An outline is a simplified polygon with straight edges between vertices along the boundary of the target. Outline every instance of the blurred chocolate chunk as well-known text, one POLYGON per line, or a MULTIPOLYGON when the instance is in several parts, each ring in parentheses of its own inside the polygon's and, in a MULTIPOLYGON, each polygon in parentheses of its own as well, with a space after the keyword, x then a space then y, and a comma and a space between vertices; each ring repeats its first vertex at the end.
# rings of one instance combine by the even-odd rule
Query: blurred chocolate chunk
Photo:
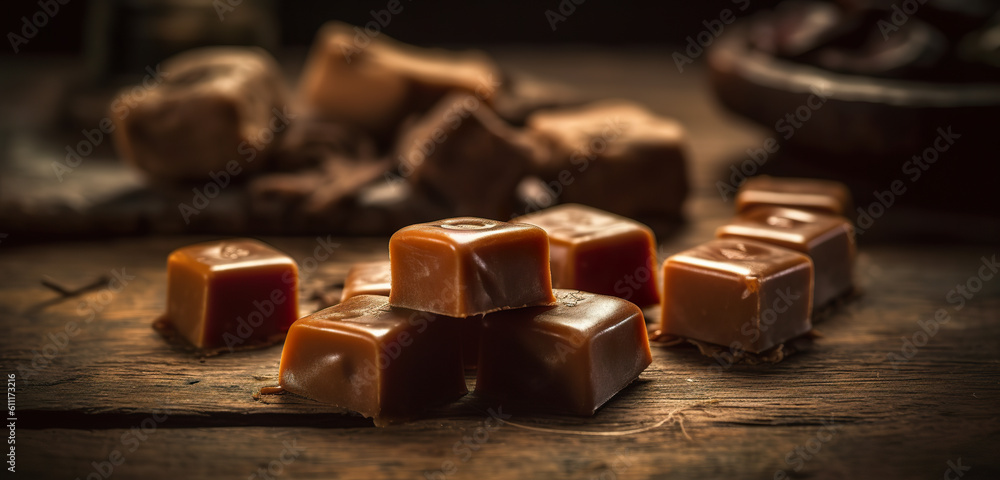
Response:
POLYGON ((499 72, 491 60, 483 53, 476 51, 457 52, 416 47, 399 42, 383 34, 372 37, 359 28, 338 22, 328 22, 321 30, 309 56, 301 81, 300 93, 303 106, 329 118, 376 133, 389 133, 408 115, 431 108, 443 95, 456 90, 471 93, 485 101, 490 101, 499 85, 499 72))
POLYGON ((447 207, 451 216, 474 216, 498 219, 510 217, 513 211, 516 186, 526 174, 533 159, 541 153, 537 143, 504 122, 483 100, 472 94, 455 93, 445 98, 434 108, 402 134, 397 143, 395 157, 398 163, 400 175, 420 191, 447 207))
POLYGON ((277 138, 296 115, 287 110, 285 84, 277 65, 266 51, 255 48, 213 47, 192 50, 168 59, 142 84, 122 92, 110 105, 116 145, 122 157, 148 174, 151 180, 158 182, 211 180, 211 173, 226 172, 232 176, 263 168, 277 138))
POLYGON ((548 153, 535 162, 535 173, 545 184, 551 195, 560 203, 580 203, 632 218, 678 218, 688 191, 686 159, 686 133, 677 121, 655 115, 638 105, 624 101, 600 101, 576 108, 539 111, 528 118, 526 130, 548 147, 548 153))

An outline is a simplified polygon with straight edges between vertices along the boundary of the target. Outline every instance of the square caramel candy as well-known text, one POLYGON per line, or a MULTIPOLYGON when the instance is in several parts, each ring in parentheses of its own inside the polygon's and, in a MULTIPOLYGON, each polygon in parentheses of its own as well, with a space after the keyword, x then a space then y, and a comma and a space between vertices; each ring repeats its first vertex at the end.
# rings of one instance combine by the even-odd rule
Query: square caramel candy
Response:
POLYGON ((360 263, 353 265, 349 270, 345 282, 341 300, 342 302, 354 296, 361 295, 373 295, 388 296, 390 291, 390 262, 386 261, 372 262, 360 263))
POLYGON ((728 224, 717 229, 716 236, 722 238, 754 240, 791 249, 809 255, 814 265, 814 307, 818 308, 851 290, 853 286, 852 276, 855 248, 853 229, 849 221, 842 217, 789 208, 759 206, 742 213, 728 224))
POLYGON ((646 306, 660 302, 656 274, 657 265, 654 234, 648 227, 638 222, 600 210, 576 204, 565 204, 514 219, 514 221, 536 225, 544 229, 549 237, 553 288, 576 289, 599 294, 617 296, 641 306, 646 306))
POLYGON ((506 309, 551 304, 555 299, 552 295, 548 239, 544 230, 532 225, 511 223, 472 217, 459 217, 408 226, 393 234, 389 242, 391 274, 390 304, 396 306, 456 317, 466 317, 506 309))
POLYGON ((761 175, 747 179, 740 188, 736 196, 736 211, 740 213, 761 205, 788 207, 845 216, 849 215, 852 210, 852 200, 850 192, 846 185, 835 181, 806 178, 786 178, 761 175))
POLYGON ((165 182, 180 180, 200 181, 214 179, 210 175, 232 175, 263 168, 275 144, 274 136, 279 135, 291 121, 291 115, 286 115, 287 87, 279 66, 267 52, 258 48, 224 47, 207 47, 184 52, 164 61, 161 82, 123 92, 111 104, 115 144, 123 158, 147 173, 150 179, 165 182))
POLYGON ((637 104, 624 101, 601 101, 574 108, 543 110, 532 114, 527 121, 527 131, 548 147, 548 155, 541 156, 535 164, 535 172, 546 184, 552 195, 562 203, 581 203, 631 218, 680 216, 683 204, 688 192, 686 157, 686 133, 677 121, 655 115, 637 104))
POLYGON ((417 189, 451 207, 455 216, 477 216, 489 218, 509 218, 514 210, 517 185, 527 173, 539 150, 536 142, 508 125, 488 106, 471 94, 454 94, 446 97, 416 123, 406 130, 397 143, 396 154, 401 175, 417 189))
POLYGON ((476 393, 497 400, 579 415, 591 415, 638 376, 652 361, 643 313, 635 304, 618 298, 571 290, 556 289, 557 305, 491 313, 484 317, 476 386, 476 393))
POLYGON ((327 22, 320 31, 304 68, 300 88, 302 101, 314 111, 334 120, 375 132, 384 132, 392 129, 410 114, 425 110, 450 91, 471 92, 483 100, 491 100, 498 86, 499 70, 484 53, 477 51, 450 51, 422 48, 396 41, 383 33, 374 37, 365 35, 361 28, 338 22, 327 22))
POLYGON ((208 349, 243 346, 266 343, 284 336, 289 327, 298 317, 298 268, 293 259, 279 251, 258 241, 249 239, 233 239, 192 245, 175 250, 168 257, 167 270, 168 278, 166 319, 176 331, 197 347, 208 349))
POLYGON ((717 239, 669 257, 663 264, 664 285, 661 306, 661 329, 663 333, 729 347, 734 350, 759 353, 808 332, 811 328, 813 280, 813 265, 808 256, 785 248, 748 240, 717 239))
POLYGON ((284 343, 279 368, 279 384, 285 390, 373 418, 378 427, 412 418, 428 407, 452 401, 467 393, 461 354, 458 323, 462 320, 389 306, 387 296, 359 295, 350 298, 339 304, 301 318, 293 324, 284 343))

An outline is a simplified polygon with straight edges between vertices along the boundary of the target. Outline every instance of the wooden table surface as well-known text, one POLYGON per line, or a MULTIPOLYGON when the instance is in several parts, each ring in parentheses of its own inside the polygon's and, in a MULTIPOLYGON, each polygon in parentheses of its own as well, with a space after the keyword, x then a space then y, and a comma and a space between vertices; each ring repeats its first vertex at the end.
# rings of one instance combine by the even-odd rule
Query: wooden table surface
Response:
MULTIPOLYGON (((0 237, 0 319, 7 334, 0 337, 3 374, 15 374, 16 473, 23 478, 426 478, 943 478, 1000 478, 1000 283, 988 267, 1000 252, 1000 242, 928 245, 862 241, 855 272, 861 295, 829 312, 816 327, 818 335, 809 348, 773 365, 723 367, 694 348, 653 346, 653 363, 635 382, 590 418, 519 412, 493 406, 472 395, 410 423, 379 429, 366 420, 293 395, 254 397, 260 387, 276 385, 281 346, 202 358, 165 342, 150 326, 165 304, 165 258, 172 249, 209 237, 174 236, 91 240, 60 239, 35 246, 0 237), (45 275, 71 288, 105 277, 119 280, 67 300, 40 284, 45 275), (971 289, 960 305, 953 290, 960 284, 971 289)), ((621 96, 645 102, 655 110, 681 119, 690 130, 694 192, 687 206, 687 223, 659 240, 661 257, 709 239, 733 208, 718 196, 714 181, 748 149, 772 134, 725 114, 712 99, 699 64, 679 75, 666 51, 532 50, 497 51, 503 65, 574 83, 593 96, 621 96), (580 76, 574 65, 601 65, 580 76)), ((337 285, 353 261, 387 259, 387 238, 331 238, 338 245, 329 258, 306 270, 303 285, 337 285)), ((265 237, 307 266, 318 238, 265 237)), ((313 302, 303 305, 303 314, 320 305, 313 302)))

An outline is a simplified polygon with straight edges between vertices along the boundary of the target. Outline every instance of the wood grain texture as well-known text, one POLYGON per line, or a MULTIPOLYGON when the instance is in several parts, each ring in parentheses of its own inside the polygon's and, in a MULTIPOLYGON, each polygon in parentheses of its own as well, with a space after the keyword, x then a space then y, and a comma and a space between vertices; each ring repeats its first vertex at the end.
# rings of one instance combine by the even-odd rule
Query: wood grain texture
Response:
MULTIPOLYGON (((249 478, 271 465, 274 478, 774 478, 779 470, 794 478, 941 478, 952 461, 971 467, 962 478, 1000 477, 1000 276, 985 282, 960 311, 947 297, 951 290, 979 274, 983 257, 1000 256, 1000 244, 944 245, 901 245, 862 243, 856 271, 862 294, 829 314, 816 328, 820 335, 809 348, 776 365, 722 367, 694 349, 654 346, 654 364, 591 419, 518 411, 469 396, 407 424, 376 430, 369 421, 290 394, 254 399, 257 389, 275 384, 281 346, 203 358, 165 342, 149 325, 164 310, 166 254, 173 249, 208 237, 179 236, 80 241, 69 239, 37 245, 0 244, 0 347, 3 373, 17 373, 18 473, 25 478, 83 478, 95 474, 117 449, 125 461, 113 469, 113 478, 165 479, 186 471, 185 478, 249 478), (115 273, 134 276, 118 293, 105 288, 65 301, 39 283, 45 274, 72 288, 115 273), (894 367, 889 358, 942 308, 951 317, 909 360, 894 367), (491 408, 511 417, 488 436, 482 428, 491 408), (288 443, 305 449, 286 465, 280 461, 288 443), (77 330, 63 342, 60 335, 71 323, 77 330), (31 366, 37 351, 53 357, 31 366)), ((590 59, 607 67, 590 70, 576 83, 595 96, 629 96, 680 118, 690 128, 695 194, 688 204, 688 222, 659 237, 662 257, 709 239, 732 212, 713 186, 733 157, 760 143, 762 135, 722 116, 699 81, 699 71, 670 75, 669 55, 550 52, 546 55, 519 52, 499 58, 543 76, 568 78, 575 73, 558 70, 590 59)), ((319 260, 317 238, 263 237, 301 262, 305 294, 321 289, 333 297, 351 262, 386 259, 386 238, 338 238, 329 258, 319 260)), ((319 300, 303 305, 303 313, 323 306, 319 300)))

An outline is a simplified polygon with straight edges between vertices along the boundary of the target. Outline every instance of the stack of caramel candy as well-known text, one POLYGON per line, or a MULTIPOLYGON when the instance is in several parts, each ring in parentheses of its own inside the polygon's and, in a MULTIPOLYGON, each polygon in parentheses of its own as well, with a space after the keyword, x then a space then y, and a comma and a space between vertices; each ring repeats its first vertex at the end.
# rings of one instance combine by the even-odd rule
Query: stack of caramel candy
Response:
MULTIPOLYGON (((476 370, 476 395, 511 408, 530 408, 589 416, 638 376, 652 362, 644 317, 637 304, 605 293, 613 288, 615 274, 650 268, 655 261, 652 236, 648 229, 628 220, 582 206, 570 205, 511 223, 474 217, 461 217, 407 226, 392 235, 389 245, 389 262, 359 264, 349 273, 341 303, 295 321, 288 333, 280 363, 279 383, 285 390, 366 415, 379 426, 411 418, 428 408, 452 401, 466 394, 465 371, 476 370), (554 290, 551 272, 558 272, 554 290)), ((656 300, 655 278, 648 277, 633 295, 646 303, 656 300)))

